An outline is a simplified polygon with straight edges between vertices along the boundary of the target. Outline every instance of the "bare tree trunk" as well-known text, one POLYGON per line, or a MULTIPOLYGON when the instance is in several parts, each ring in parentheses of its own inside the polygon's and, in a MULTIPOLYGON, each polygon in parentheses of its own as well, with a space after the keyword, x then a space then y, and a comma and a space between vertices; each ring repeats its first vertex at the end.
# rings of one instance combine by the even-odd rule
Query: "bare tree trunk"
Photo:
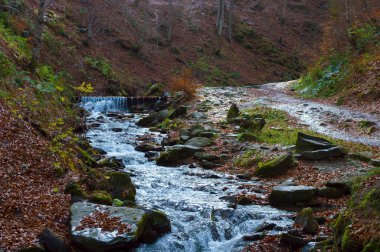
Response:
POLYGON ((45 27, 44 18, 46 10, 46 6, 47 4, 46 0, 40 0, 39 3, 38 12, 37 23, 35 27, 34 36, 33 46, 32 53, 31 68, 34 69, 36 68, 40 60, 41 53, 42 39, 44 28, 45 27))
POLYGON ((168 43, 170 44, 172 40, 173 25, 174 19, 174 15, 173 0, 169 0, 168 13, 169 18, 168 23, 168 30, 167 35, 168 43))
POLYGON ((232 34, 233 18, 234 1, 235 0, 230 0, 229 5, 229 10, 228 27, 228 39, 231 44, 232 41, 232 34))
POLYGON ((224 23, 225 15, 225 0, 219 0, 218 10, 217 21, 217 35, 220 36, 222 35, 224 23))

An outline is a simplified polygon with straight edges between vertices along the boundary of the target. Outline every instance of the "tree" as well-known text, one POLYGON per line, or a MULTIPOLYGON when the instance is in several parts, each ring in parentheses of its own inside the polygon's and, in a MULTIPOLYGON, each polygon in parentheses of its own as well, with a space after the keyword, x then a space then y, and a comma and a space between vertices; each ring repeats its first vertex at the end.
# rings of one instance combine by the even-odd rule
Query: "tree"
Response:
POLYGON ((39 0, 38 10, 37 17, 37 21, 35 26, 34 35, 31 64, 30 63, 32 70, 36 68, 40 60, 43 34, 45 26, 45 18, 46 10, 47 6, 54 0, 39 0))
POLYGON ((231 44, 232 41, 232 34, 233 18, 234 2, 234 0, 230 0, 229 2, 228 15, 229 13, 228 18, 228 39, 231 44))
POLYGON ((218 36, 221 36, 223 31, 224 22, 225 16, 225 0, 219 0, 217 16, 216 25, 216 31, 218 36))

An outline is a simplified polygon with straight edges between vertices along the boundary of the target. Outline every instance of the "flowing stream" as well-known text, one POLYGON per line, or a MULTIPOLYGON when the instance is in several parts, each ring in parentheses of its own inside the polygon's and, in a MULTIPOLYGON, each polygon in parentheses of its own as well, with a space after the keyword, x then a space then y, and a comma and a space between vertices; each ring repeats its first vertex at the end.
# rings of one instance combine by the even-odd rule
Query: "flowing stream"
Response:
POLYGON ((141 245, 137 250, 142 251, 240 251, 249 243, 243 240, 243 235, 252 235, 262 223, 274 223, 278 226, 268 234, 277 233, 291 228, 293 221, 289 218, 291 214, 268 206, 253 205, 233 207, 220 197, 237 195, 241 193, 250 194, 256 194, 252 192, 245 192, 244 185, 259 185, 259 182, 241 180, 211 171, 198 168, 191 169, 185 166, 170 168, 157 166, 154 161, 148 161, 143 152, 138 152, 133 149, 139 142, 138 138, 147 134, 155 134, 156 141, 161 141, 164 135, 150 132, 144 128, 138 127, 135 123, 142 115, 129 113, 123 106, 118 106, 118 98, 87 98, 80 104, 91 114, 86 120, 90 128, 86 135, 92 146, 104 150, 108 156, 122 159, 125 166, 125 172, 130 173, 137 188, 137 204, 144 207, 158 209, 164 211, 170 219, 172 224, 172 232, 159 239, 156 243, 149 245, 141 245), (110 114, 110 110, 118 112, 119 116, 115 117, 110 114))

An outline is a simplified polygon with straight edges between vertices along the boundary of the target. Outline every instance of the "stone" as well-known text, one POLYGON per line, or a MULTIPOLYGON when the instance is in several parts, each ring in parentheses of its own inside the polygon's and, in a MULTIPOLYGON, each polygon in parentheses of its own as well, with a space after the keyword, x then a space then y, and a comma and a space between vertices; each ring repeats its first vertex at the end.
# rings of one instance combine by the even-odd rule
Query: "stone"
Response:
POLYGON ((87 202, 76 202, 71 207, 71 231, 72 241, 88 251, 98 252, 120 250, 125 251, 129 251, 139 242, 154 242, 158 237, 171 230, 171 225, 169 220, 164 213, 158 211, 146 210, 138 208, 118 207, 107 206, 89 203, 87 202), (112 231, 105 231, 95 226, 93 227, 79 228, 83 219, 92 215, 96 211, 102 212, 108 214, 109 218, 118 218, 121 226, 122 223, 130 225, 130 229, 123 233, 116 232, 116 230, 112 231))
POLYGON ((161 153, 158 159, 157 160, 157 165, 164 166, 174 166, 178 164, 182 164, 183 162, 189 158, 193 157, 197 152, 202 152, 203 150, 204 149, 195 146, 181 145, 175 145, 170 148, 169 147, 167 151, 161 153))
POLYGON ((181 105, 181 106, 176 109, 170 114, 169 119, 174 119, 182 116, 186 116, 188 107, 186 106, 181 105))
POLYGON ((137 145, 135 148, 135 150, 141 152, 158 151, 162 151, 164 150, 162 146, 156 146, 149 144, 140 144, 142 145, 137 145))
POLYGON ((299 215, 296 219, 295 223, 301 226, 302 227, 302 231, 308 234, 314 235, 317 233, 318 227, 318 223, 314 216, 314 214, 312 208, 308 207, 310 208, 305 208, 301 211, 299 215))
POLYGON ((195 119, 197 120, 206 119, 208 118, 207 115, 203 114, 205 113, 198 112, 194 112, 191 116, 195 119))
POLYGON ((250 142, 257 141, 257 137, 255 135, 248 133, 241 133, 243 134, 239 134, 238 139, 238 141, 243 142, 250 142))
POLYGON ((42 231, 42 232, 38 237, 40 242, 48 252, 69 252, 70 250, 69 246, 68 245, 64 240, 51 230, 46 228, 42 231))
POLYGON ((254 235, 249 235, 243 236, 243 240, 247 241, 251 241, 251 242, 260 240, 264 238, 265 236, 265 234, 252 234, 254 235))
POLYGON ((260 225, 259 226, 256 230, 256 232, 262 232, 272 230, 277 226, 275 223, 265 223, 267 222, 264 223, 260 225))
POLYGON ((372 159, 371 162, 372 165, 376 167, 380 167, 380 160, 378 160, 372 159))
POLYGON ((185 142, 185 145, 199 147, 204 147, 209 146, 214 143, 213 142, 211 139, 204 137, 194 137, 185 142))
POLYGON ((331 158, 342 157, 346 155, 347 154, 346 151, 339 147, 330 147, 332 148, 318 150, 312 151, 305 151, 300 154, 298 158, 300 159, 309 160, 318 160, 331 158))
POLYGON ((249 198, 245 196, 244 196, 240 198, 239 198, 237 202, 238 205, 248 205, 252 204, 252 200, 249 198))
POLYGON ((109 193, 102 191, 95 191, 91 194, 90 199, 90 201, 94 203, 109 205, 112 205, 112 197, 109 193))
POLYGON ((207 169, 212 169, 218 166, 218 164, 216 164, 210 161, 206 160, 201 160, 199 164, 202 168, 207 169))
POLYGON ((372 152, 366 151, 362 151, 364 152, 353 153, 348 156, 351 158, 357 160, 359 160, 363 162, 370 162, 374 155, 372 152))
POLYGON ((214 154, 209 154, 201 152, 197 152, 196 154, 195 152, 194 158, 198 160, 216 161, 218 161, 219 160, 219 156, 213 155, 214 154))
POLYGON ((271 205, 276 206, 291 205, 295 205, 298 203, 304 203, 311 202, 316 194, 318 190, 317 188, 308 186, 304 186, 300 185, 301 186, 277 186, 272 188, 272 192, 269 196, 269 201, 271 205))
POLYGON ((299 132, 297 138, 296 145, 296 149, 297 153, 302 153, 306 151, 313 151, 317 150, 328 149, 334 147, 335 147, 332 143, 322 138, 317 137, 305 134, 301 132, 299 132))
POLYGON ((154 112, 143 118, 139 120, 136 124, 137 126, 144 127, 150 127, 162 122, 169 117, 169 112, 167 109, 156 112, 154 112))
POLYGON ((123 201, 126 200, 134 201, 135 200, 136 190, 134 185, 128 173, 122 172, 110 172, 105 175, 109 177, 108 182, 108 189, 111 193, 112 197, 123 201))
POLYGON ((285 173, 296 165, 295 164, 292 154, 286 154, 281 156, 280 156, 268 162, 263 164, 262 166, 257 168, 255 172, 255 176, 266 177, 272 177, 280 175, 285 173))
POLYGON ((215 137, 215 133, 214 132, 210 132, 204 131, 206 132, 201 132, 199 135, 200 137, 213 138, 215 137))
POLYGON ((293 247, 298 248, 305 246, 305 245, 309 242, 301 238, 287 233, 283 233, 282 235, 281 233, 280 242, 283 243, 284 243, 293 247))
POLYGON ((350 178, 352 179, 344 179, 337 181, 327 181, 325 184, 326 187, 331 188, 335 188, 340 191, 344 192, 346 194, 350 193, 353 183, 355 179, 355 177, 350 178))
POLYGON ((64 192, 73 196, 80 197, 84 197, 85 194, 84 194, 83 190, 79 184, 78 182, 74 181, 70 181, 66 186, 64 192))
POLYGON ((346 194, 346 190, 341 188, 328 187, 325 187, 318 189, 318 196, 326 198, 333 199, 339 198, 346 194))
POLYGON ((239 109, 235 103, 233 103, 229 109, 227 113, 227 121, 232 121, 230 120, 234 119, 238 117, 240 113, 239 109))

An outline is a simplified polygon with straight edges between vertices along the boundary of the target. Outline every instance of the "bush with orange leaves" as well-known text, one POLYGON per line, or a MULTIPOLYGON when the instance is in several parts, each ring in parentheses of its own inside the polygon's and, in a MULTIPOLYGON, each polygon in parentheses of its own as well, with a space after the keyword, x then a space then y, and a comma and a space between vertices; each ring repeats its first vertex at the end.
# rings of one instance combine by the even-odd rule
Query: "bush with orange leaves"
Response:
POLYGON ((167 86, 168 90, 172 92, 176 92, 183 91, 188 97, 189 98, 193 98, 195 95, 197 90, 201 85, 196 82, 192 74, 192 70, 189 68, 185 68, 187 69, 182 70, 180 74, 177 76, 172 78, 170 82, 167 86))

